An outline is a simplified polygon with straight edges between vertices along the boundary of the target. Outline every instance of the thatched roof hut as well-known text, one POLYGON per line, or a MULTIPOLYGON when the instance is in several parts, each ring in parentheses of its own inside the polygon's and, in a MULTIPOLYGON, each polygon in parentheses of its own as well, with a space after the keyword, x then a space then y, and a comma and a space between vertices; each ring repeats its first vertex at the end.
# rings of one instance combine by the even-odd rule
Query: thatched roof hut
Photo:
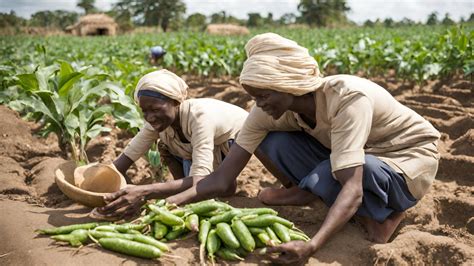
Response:
POLYGON ((246 35, 250 33, 248 29, 246 28, 247 27, 230 24, 209 24, 206 29, 207 34, 218 35, 246 35))
POLYGON ((118 26, 114 19, 109 16, 105 14, 89 14, 91 15, 86 15, 80 18, 78 22, 75 24, 66 28, 66 32, 79 36, 102 35, 109 35, 111 36, 116 34, 118 26))

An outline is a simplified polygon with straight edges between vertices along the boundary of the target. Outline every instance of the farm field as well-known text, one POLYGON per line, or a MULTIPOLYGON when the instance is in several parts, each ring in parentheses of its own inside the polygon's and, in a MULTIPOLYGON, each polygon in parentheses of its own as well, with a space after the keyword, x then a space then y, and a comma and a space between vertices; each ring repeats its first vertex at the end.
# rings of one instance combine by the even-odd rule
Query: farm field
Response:
MULTIPOLYGON (((104 251, 92 246, 84 247, 77 251, 70 247, 59 247, 49 238, 35 236, 34 229, 90 221, 87 215, 90 210, 68 199, 54 183, 54 169, 65 160, 112 162, 141 126, 141 116, 131 97, 135 84, 142 75, 153 70, 146 58, 149 47, 158 44, 167 48, 168 52, 161 65, 182 75, 189 85, 189 97, 209 97, 235 104, 249 111, 254 102, 238 84, 238 75, 245 57, 244 46, 249 37, 218 37, 197 33, 178 32, 167 34, 87 38, 59 36, 47 37, 0 37, 0 75, 2 79, 0 94, 0 192, 1 228, 0 263, 4 265, 36 264, 144 264, 148 261, 104 251)), ((441 156, 437 177, 430 191, 408 214, 389 244, 375 244, 368 241, 361 225, 352 221, 326 245, 310 259, 309 264, 405 264, 470 265, 474 264, 474 157, 473 28, 411 27, 412 28, 374 30, 364 28, 337 30, 294 29, 274 31, 299 42, 314 55, 325 75, 344 73, 367 77, 385 88, 398 100, 428 119, 442 134, 439 145, 441 156)), ((263 207, 256 197, 260 188, 281 186, 278 181, 253 157, 238 179, 238 192, 234 197, 220 199, 238 207, 263 207)), ((281 216, 293 221, 311 237, 317 231, 329 209, 321 202, 305 207, 275 207, 281 216)), ((180 265, 197 264, 199 260, 197 241, 192 237, 169 244, 179 258, 173 261, 163 260, 163 264, 180 265)), ((146 158, 142 158, 128 172, 136 185, 153 182, 146 158)), ((241 265, 254 265, 263 263, 258 255, 250 255, 241 265)))

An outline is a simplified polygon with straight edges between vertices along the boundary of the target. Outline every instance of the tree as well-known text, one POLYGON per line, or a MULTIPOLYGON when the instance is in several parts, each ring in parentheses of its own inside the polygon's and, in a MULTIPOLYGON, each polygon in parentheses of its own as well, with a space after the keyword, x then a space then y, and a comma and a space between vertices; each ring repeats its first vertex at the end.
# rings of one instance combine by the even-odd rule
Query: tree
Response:
POLYGON ((351 9, 347 5, 346 0, 300 0, 298 7, 298 9, 301 13, 301 21, 302 21, 310 25, 322 26, 326 26, 332 23, 347 23, 348 19, 345 13, 351 9))
POLYGON ((370 19, 368 20, 366 20, 363 24, 363 26, 368 27, 374 27, 375 25, 374 21, 373 23, 370 19))
POLYGON ((285 25, 292 24, 296 22, 296 15, 292 13, 286 13, 282 15, 279 20, 278 20, 281 25, 285 25))
POLYGON ((394 20, 390 18, 386 18, 383 22, 384 26, 387 27, 393 27, 394 25, 394 20))
POLYGON ((211 17, 211 23, 215 24, 222 23, 226 23, 227 20, 226 13, 225 11, 220 11, 220 12, 212 14, 211 17))
POLYGON ((273 13, 269 12, 267 15, 267 16, 264 20, 264 24, 267 26, 271 26, 276 23, 275 22, 273 19, 273 13))
POLYGON ((445 16, 441 22, 441 24, 449 26, 449 25, 453 25, 456 23, 449 17, 449 13, 446 13, 445 16))
POLYGON ((466 21, 469 22, 474 22, 474 13, 471 13, 471 14, 468 20, 466 21))
POLYGON ((85 14, 88 14, 96 12, 97 10, 94 5, 95 4, 95 0, 79 0, 78 4, 77 2, 77 7, 84 9, 85 14))
POLYGON ((70 25, 73 25, 77 21, 78 17, 78 13, 69 11, 59 10, 52 11, 46 10, 48 11, 40 11, 32 14, 29 23, 31 26, 46 27, 54 27, 63 29, 70 25))
POLYGON ((416 22, 410 19, 405 17, 406 18, 403 18, 399 23, 398 21, 397 25, 402 26, 412 26, 416 24, 416 22))
POLYGON ((191 28, 204 28, 206 25, 206 20, 207 20, 206 16, 200 13, 195 13, 188 16, 188 18, 186 20, 186 27, 191 28))
POLYGON ((259 13, 248 13, 248 17, 247 26, 252 27, 259 27, 263 25, 263 19, 259 13))
POLYGON ((110 11, 106 12, 106 14, 114 18, 120 29, 120 30, 125 32, 130 30, 133 29, 132 15, 130 11, 125 7, 122 5, 115 5, 110 11))
POLYGON ((426 24, 429 25, 434 25, 438 24, 438 13, 436 12, 432 12, 432 13, 428 15, 428 18, 426 24))
POLYGON ((114 5, 117 6, 121 6, 121 8, 128 9, 137 22, 140 24, 148 26, 155 26, 159 25, 166 32, 170 26, 178 25, 182 22, 186 7, 182 0, 175 0, 122 0, 114 5))
POLYGON ((26 24, 26 20, 20 17, 16 16, 16 14, 12 9, 9 14, 5 13, 0 13, 0 28, 7 27, 14 27, 23 26, 26 24))

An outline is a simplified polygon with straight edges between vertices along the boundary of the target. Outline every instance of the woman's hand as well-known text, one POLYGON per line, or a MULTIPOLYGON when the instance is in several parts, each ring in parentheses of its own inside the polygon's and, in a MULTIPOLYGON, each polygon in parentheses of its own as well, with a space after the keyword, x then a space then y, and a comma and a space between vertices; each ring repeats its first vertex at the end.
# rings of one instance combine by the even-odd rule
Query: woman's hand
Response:
POLYGON ((107 205, 103 207, 97 209, 100 214, 107 218, 128 219, 132 218, 139 211, 141 207, 146 201, 146 197, 148 194, 146 186, 136 186, 130 185, 117 192, 109 194, 103 197, 107 205))
POLYGON ((268 257, 273 263, 289 265, 304 265, 312 255, 316 251, 310 243, 311 242, 297 241, 292 241, 273 247, 268 247, 266 253, 269 254, 268 257), (275 258, 275 253, 280 253, 275 258))

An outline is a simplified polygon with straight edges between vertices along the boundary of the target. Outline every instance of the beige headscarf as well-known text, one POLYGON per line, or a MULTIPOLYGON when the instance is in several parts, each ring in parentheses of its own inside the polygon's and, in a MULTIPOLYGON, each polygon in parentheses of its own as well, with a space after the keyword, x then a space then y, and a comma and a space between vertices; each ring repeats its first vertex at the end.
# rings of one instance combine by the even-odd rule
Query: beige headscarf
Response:
POLYGON ((314 91, 321 86, 322 79, 317 63, 314 58, 310 56, 307 49, 298 45, 297 43, 274 33, 266 33, 257 35, 248 41, 245 47, 248 59, 245 62, 240 77, 240 83, 263 89, 268 89, 288 93, 299 96, 314 91))
POLYGON ((141 90, 150 90, 158 92, 164 95, 181 103, 186 99, 188 86, 180 77, 173 73, 165 69, 151 72, 143 76, 139 81, 136 87, 134 94, 134 98, 137 103, 138 101, 138 92, 141 90))

